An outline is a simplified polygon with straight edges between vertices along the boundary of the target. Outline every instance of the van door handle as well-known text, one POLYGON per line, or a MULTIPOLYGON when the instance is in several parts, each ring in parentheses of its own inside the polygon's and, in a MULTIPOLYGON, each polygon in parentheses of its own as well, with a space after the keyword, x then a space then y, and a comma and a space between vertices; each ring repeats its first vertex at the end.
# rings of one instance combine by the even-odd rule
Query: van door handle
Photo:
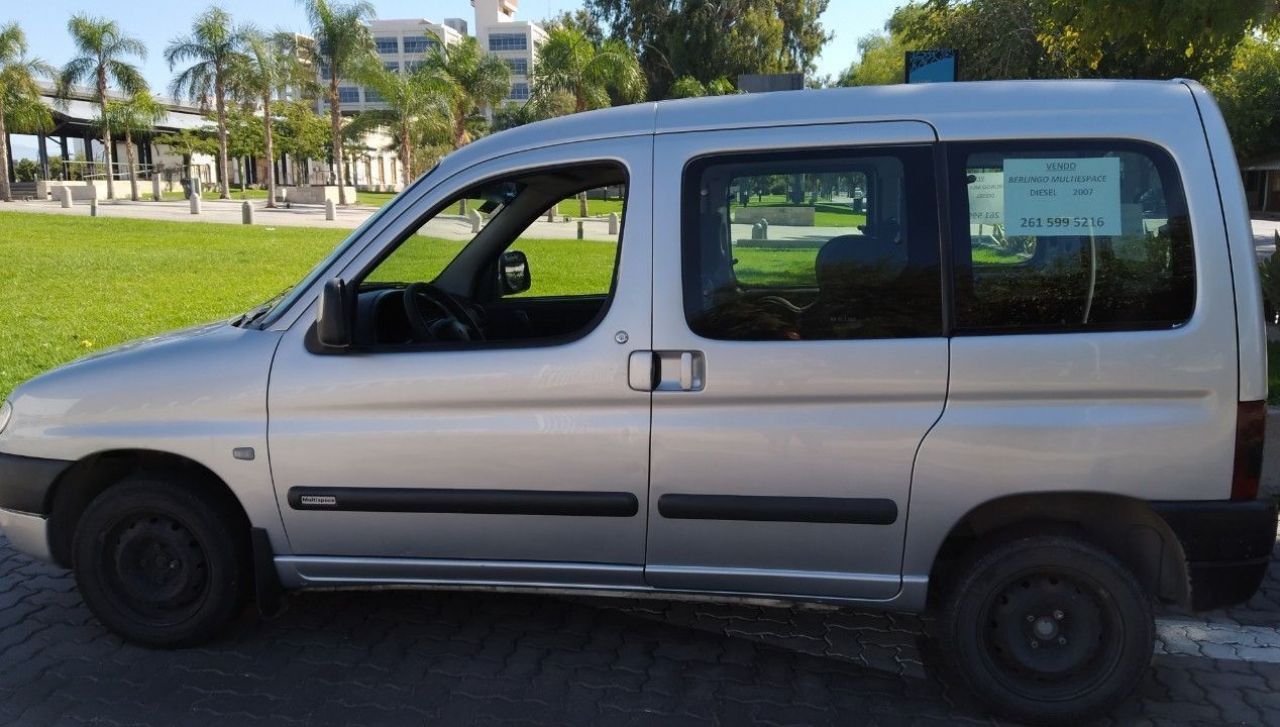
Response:
POLYGON ((628 378, 630 388, 637 391, 652 392, 657 384, 657 357, 655 352, 647 350, 631 351, 628 363, 628 378))
POLYGON ((693 351, 661 351, 654 353, 658 366, 658 374, 655 391, 701 391, 705 384, 705 358, 701 352, 693 351))

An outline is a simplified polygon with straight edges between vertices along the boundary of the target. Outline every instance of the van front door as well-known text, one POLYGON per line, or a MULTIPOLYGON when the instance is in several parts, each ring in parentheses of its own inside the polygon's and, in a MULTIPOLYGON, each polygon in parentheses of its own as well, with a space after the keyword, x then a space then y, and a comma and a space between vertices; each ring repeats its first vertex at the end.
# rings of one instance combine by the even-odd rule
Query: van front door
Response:
POLYGON ((379 233, 367 251, 337 272, 359 295, 351 350, 330 352, 316 345, 312 314, 299 319, 281 340, 272 371, 269 397, 271 465, 280 509, 294 556, 284 559, 308 582, 331 583, 346 580, 641 586, 647 501, 650 394, 629 387, 628 365, 632 348, 649 348, 651 283, 650 216, 651 135, 514 154, 464 170, 414 201, 400 199, 399 226, 379 233), (589 191, 592 216, 581 223, 547 215, 558 201, 562 213, 577 216, 579 191, 589 191), (621 213, 622 225, 610 221, 608 213, 621 213))
POLYGON ((646 581, 660 588, 861 599, 891 599, 901 588, 901 562, 915 449, 944 409, 949 346, 943 332, 937 204, 932 163, 933 130, 923 123, 903 122, 659 135, 655 151, 655 177, 674 182, 655 187, 655 209, 673 213, 655 216, 654 393, 646 581))

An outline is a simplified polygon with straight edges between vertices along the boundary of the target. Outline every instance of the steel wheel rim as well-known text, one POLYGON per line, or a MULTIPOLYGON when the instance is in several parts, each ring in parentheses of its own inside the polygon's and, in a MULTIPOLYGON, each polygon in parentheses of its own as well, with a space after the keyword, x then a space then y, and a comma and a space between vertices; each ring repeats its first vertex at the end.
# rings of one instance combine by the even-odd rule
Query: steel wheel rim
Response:
POLYGON ((188 620, 200 609, 207 597, 210 583, 208 559, 203 545, 186 524, 176 517, 158 512, 136 512, 121 516, 108 529, 103 548, 107 593, 118 609, 151 626, 172 626, 188 620))
POLYGON ((1045 569, 1029 569, 1004 580, 983 603, 976 626, 979 648, 988 671, 1008 690, 1024 698, 1039 701, 1068 701, 1080 698, 1104 684, 1114 672, 1123 656, 1125 626, 1110 592, 1090 576, 1070 568, 1045 569))

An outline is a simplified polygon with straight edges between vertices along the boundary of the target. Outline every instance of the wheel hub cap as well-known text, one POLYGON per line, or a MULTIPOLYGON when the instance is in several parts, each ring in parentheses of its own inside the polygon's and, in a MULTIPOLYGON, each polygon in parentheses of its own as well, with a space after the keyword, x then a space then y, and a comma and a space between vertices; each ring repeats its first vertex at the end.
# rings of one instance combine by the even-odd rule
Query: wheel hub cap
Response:
POLYGON ((207 566, 202 550, 189 530, 175 519, 159 515, 135 517, 120 523, 114 531, 111 553, 115 579, 122 597, 139 610, 156 613, 172 613, 197 600, 205 587, 207 566))

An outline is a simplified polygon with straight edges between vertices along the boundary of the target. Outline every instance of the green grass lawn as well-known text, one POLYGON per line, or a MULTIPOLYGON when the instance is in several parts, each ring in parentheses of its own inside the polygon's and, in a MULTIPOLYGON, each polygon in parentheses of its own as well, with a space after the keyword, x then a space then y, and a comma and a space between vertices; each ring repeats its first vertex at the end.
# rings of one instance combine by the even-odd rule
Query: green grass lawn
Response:
POLYGON ((311 266, 331 250, 349 232, 307 228, 277 228, 78 217, 0 212, 0 397, 30 377, 92 351, 138 337, 229 316, 244 311, 300 279, 311 266))
MULTIPOLYGON (((319 228, 289 228, 76 217, 0 212, 0 398, 26 379, 93 351, 135 338, 236 315, 296 282, 349 233, 319 228)), ((529 295, 545 296, 609 291, 617 246, 577 240, 522 240, 516 246, 528 255, 533 278, 529 295)), ((423 237, 413 239, 413 246, 386 260, 383 279, 399 282, 429 279, 457 252, 462 243, 423 237)))
MULTIPOLYGON (((610 290, 617 251, 616 244, 597 241, 569 239, 520 239, 510 249, 524 252, 528 258, 531 275, 531 288, 522 296, 535 297, 605 294, 610 290)), ((464 242, 416 235, 408 240, 370 273, 367 282, 392 282, 399 283, 434 279, 464 246, 464 242)))

